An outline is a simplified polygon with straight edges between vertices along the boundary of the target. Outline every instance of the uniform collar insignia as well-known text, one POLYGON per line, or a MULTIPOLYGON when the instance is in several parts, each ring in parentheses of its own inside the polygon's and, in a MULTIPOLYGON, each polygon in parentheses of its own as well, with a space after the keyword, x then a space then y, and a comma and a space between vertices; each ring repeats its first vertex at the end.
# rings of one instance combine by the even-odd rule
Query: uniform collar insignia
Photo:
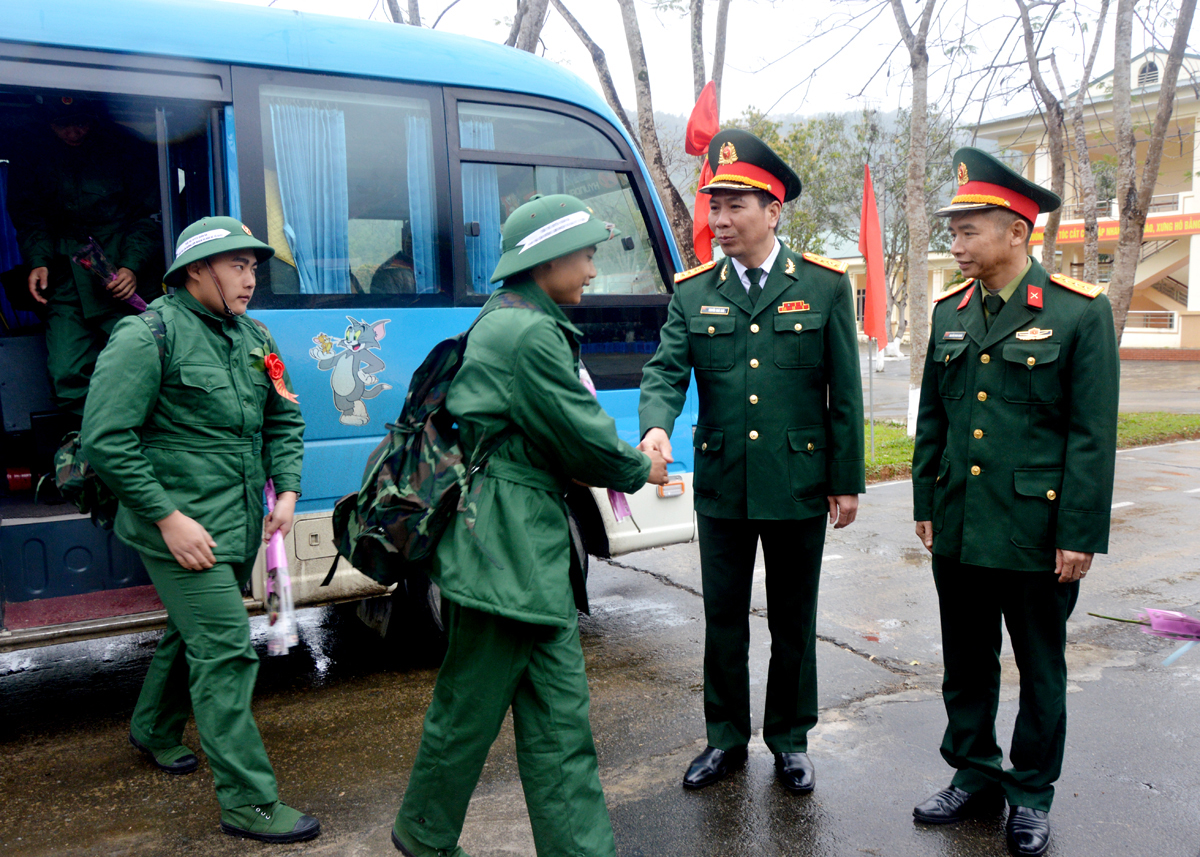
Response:
POLYGON ((725 282, 727 278, 728 272, 728 263, 722 266, 719 278, 721 282, 725 282))
POLYGON ((786 261, 784 272, 785 274, 790 275, 794 274, 796 270, 796 267, 793 259, 789 257, 786 261))
POLYGON ((1053 329, 1041 329, 1035 327, 1025 331, 1017 331, 1015 334, 1016 339, 1024 341, 1041 340, 1047 339, 1053 335, 1053 329))

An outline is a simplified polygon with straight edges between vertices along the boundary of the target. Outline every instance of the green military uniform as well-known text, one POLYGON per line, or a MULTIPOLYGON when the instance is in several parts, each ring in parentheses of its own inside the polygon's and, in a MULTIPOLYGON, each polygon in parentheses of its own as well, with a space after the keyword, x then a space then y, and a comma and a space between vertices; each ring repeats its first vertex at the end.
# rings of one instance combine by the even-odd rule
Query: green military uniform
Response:
POLYGON ((134 271, 141 287, 158 283, 162 258, 161 227, 152 217, 160 210, 153 149, 116 128, 93 121, 93 127, 80 146, 71 147, 46 133, 23 170, 14 171, 11 209, 23 257, 30 267, 48 267, 48 285, 44 295, 48 299, 47 330, 48 367, 56 401, 61 411, 82 415, 90 376, 98 355, 118 321, 135 311, 124 302, 112 297, 99 277, 70 260, 91 237, 95 239, 114 268, 124 267, 134 271))
MULTIPOLYGON (((1048 273, 1033 259, 1015 284, 985 284, 1009 296, 994 316, 984 312, 982 285, 971 280, 941 295, 934 308, 916 428, 913 474, 914 520, 932 522, 934 576, 939 596, 945 662, 944 699, 949 719, 941 754, 957 772, 951 785, 970 793, 1001 783, 1010 805, 1048 811, 1063 758, 1066 718, 1065 624, 1078 598, 1079 583, 1058 583, 1055 548, 1096 554, 1107 550, 1115 455, 1119 368, 1110 304, 1099 288, 1048 273), (1000 683, 1001 616, 1008 628, 1021 678, 1020 706, 1006 768, 993 731, 1000 683)), ((959 202, 939 213, 952 214, 978 207, 980 197, 1049 194, 1005 173, 997 162, 975 149, 959 151, 959 202)), ((1058 207, 1057 196, 1042 206, 1058 207)))
MULTIPOLYGON (((259 663, 251 642, 242 593, 261 543, 263 487, 269 475, 278 492, 299 491, 304 423, 298 405, 277 393, 266 373, 262 358, 279 350, 265 327, 245 316, 223 316, 209 310, 185 289, 152 302, 165 326, 165 353, 161 360, 152 328, 139 317, 120 321, 98 361, 84 417, 83 446, 86 457, 120 500, 115 527, 116 535, 139 551, 168 614, 168 627, 155 653, 132 719, 131 737, 152 751, 178 746, 189 711, 194 711, 202 744, 213 771, 219 803, 223 809, 273 803, 278 798, 275 778, 249 707, 259 663), (186 570, 173 559, 155 523, 178 510, 199 522, 216 542, 214 567, 201 571, 186 570)), ((209 244, 209 254, 247 247, 269 257, 270 248, 241 233, 241 224, 228 218, 212 218, 184 231, 181 241, 204 228, 210 237, 222 231, 233 247, 209 244)))
MULTIPOLYGON (((723 750, 744 747, 751 734, 748 665, 750 593, 757 542, 762 539, 766 569, 772 649, 763 734, 774 753, 806 752, 807 734, 817 720, 815 629, 817 594, 829 496, 864 491, 863 411, 853 292, 842 264, 810 254, 796 254, 781 243, 756 302, 750 298, 730 258, 679 275, 656 353, 645 366, 639 407, 641 434, 658 427, 670 434, 683 405, 693 370, 699 394, 699 418, 694 430, 694 504, 698 517, 706 625, 705 652, 705 713, 709 746, 723 750)), ((713 182, 721 182, 723 172, 751 173, 747 156, 756 140, 743 132, 723 132, 714 140, 709 162, 722 162, 713 182), (717 154, 729 135, 736 141, 737 155, 717 154)))
POLYGON ((459 514, 440 542, 431 574, 448 606, 448 649, 425 721, 422 740, 392 837, 408 853, 455 853, 471 794, 508 708, 512 709, 520 772, 538 855, 614 855, 615 845, 601 787, 588 716, 588 692, 577 626, 577 607, 587 608, 581 575, 572 575, 565 491, 570 479, 632 492, 646 483, 650 459, 617 437, 614 423, 579 380, 578 330, 525 271, 538 263, 608 239, 610 233, 571 196, 540 197, 516 210, 505 225, 504 254, 495 278, 508 277, 470 334, 462 367, 448 390, 447 408, 458 420, 464 450, 488 449, 497 435, 508 434, 487 461, 477 498, 474 528, 459 514), (565 213, 586 220, 522 255, 515 242, 558 216, 561 202, 565 213), (537 308, 503 307, 513 296, 537 308))

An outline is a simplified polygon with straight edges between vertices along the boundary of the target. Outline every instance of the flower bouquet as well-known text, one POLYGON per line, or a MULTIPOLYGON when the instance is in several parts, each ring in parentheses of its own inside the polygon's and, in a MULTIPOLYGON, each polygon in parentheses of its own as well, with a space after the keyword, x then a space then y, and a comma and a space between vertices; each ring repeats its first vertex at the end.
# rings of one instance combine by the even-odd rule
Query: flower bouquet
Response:
POLYGON ((1163 665, 1169 665, 1200 641, 1200 620, 1180 612, 1146 608, 1144 612, 1140 613, 1136 619, 1123 619, 1089 612, 1088 615, 1103 619, 1141 625, 1144 633, 1184 642, 1173 653, 1164 660, 1163 665))
MULTIPOLYGON (((89 271, 95 274, 107 285, 113 282, 118 277, 118 272, 107 258, 94 238, 89 238, 88 242, 72 257, 72 261, 89 271)), ((144 312, 147 308, 147 303, 135 293, 123 300, 139 313, 144 312)))
MULTIPOLYGON (((285 655, 290 648, 299 642, 295 618, 291 583, 282 531, 277 529, 272 535, 268 543, 266 555, 267 574, 266 581, 266 604, 269 620, 268 641, 268 655, 285 655)), ((264 491, 268 510, 273 511, 277 499, 273 481, 268 479, 264 491)))

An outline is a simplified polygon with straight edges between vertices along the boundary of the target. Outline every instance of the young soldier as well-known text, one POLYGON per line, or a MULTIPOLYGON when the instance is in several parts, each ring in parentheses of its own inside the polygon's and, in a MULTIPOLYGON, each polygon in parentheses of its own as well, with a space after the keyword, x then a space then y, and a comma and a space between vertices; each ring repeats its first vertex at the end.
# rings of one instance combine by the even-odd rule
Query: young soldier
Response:
POLYGON ((1008 802, 1007 841, 1017 855, 1042 855, 1050 842, 1048 815, 1065 748, 1066 623, 1095 554, 1107 551, 1115 456, 1119 366, 1111 308, 1100 288, 1059 275, 1050 276, 1027 252, 1036 215, 1058 208, 1062 200, 978 149, 962 148, 956 154, 958 194, 938 215, 950 217, 951 250, 968 281, 940 295, 934 309, 916 429, 913 473, 916 533, 933 555, 933 574, 939 597, 945 666, 943 687, 948 723, 940 752, 956 772, 950 785, 913 809, 918 822, 953 823, 1008 802), (1022 685, 1007 769, 994 736, 999 691, 1002 618, 1011 638, 1022 685))
POLYGON ((181 775, 197 769, 197 758, 180 741, 189 710, 193 711, 215 781, 224 832, 271 842, 294 842, 318 835, 319 822, 279 802, 274 774, 249 707, 259 663, 251 642, 242 593, 261 543, 276 530, 289 531, 300 486, 303 422, 298 405, 274 387, 266 369, 278 361, 276 344, 265 327, 244 315, 255 288, 255 268, 274 253, 232 217, 207 217, 182 231, 166 280, 178 290, 152 303, 165 329, 161 355, 155 329, 143 316, 122 320, 98 360, 83 418, 84 455, 121 501, 114 526, 118 537, 138 550, 169 616, 167 629, 155 653, 132 719, 129 741, 164 771, 181 775), (262 524, 263 486, 271 476, 279 496, 273 514, 262 524))
POLYGON ((727 258, 680 274, 656 354, 645 368, 640 402, 641 450, 660 449, 671 462, 670 436, 694 369, 699 396, 700 416, 694 430, 695 490, 706 628, 704 666, 707 748, 689 766, 682 785, 697 789, 718 781, 744 762, 751 731, 748 662, 751 585, 758 541, 763 545, 772 647, 762 736, 775 757, 777 777, 787 791, 811 792, 816 778, 807 753, 807 734, 817 721, 815 626, 818 585, 825 534, 824 512, 838 529, 853 522, 864 483, 862 394, 853 293, 843 264, 785 247, 775 236, 783 204, 800 196, 800 179, 767 145, 746 131, 726 130, 713 137, 708 155, 716 175, 701 191, 711 194, 709 224, 727 258))
POLYGON ((505 281, 489 300, 469 337, 462 367, 448 390, 447 409, 457 418, 464 450, 487 450, 501 440, 478 475, 475 528, 460 514, 440 542, 432 573, 447 606, 448 650, 438 676, 413 771, 392 831, 393 844, 408 857, 465 857, 457 843, 472 792, 507 710, 512 707, 519 768, 538 854, 613 857, 616 848, 601 786, 588 716, 588 693, 577 623, 577 609, 588 609, 582 576, 572 567, 564 490, 571 479, 628 492, 667 479, 664 458, 639 452, 616 436, 614 423, 579 379, 579 333, 555 304, 577 304, 596 271, 592 261, 596 246, 616 233, 572 196, 555 195, 535 198, 513 212, 504 225, 501 257, 491 282, 505 281))

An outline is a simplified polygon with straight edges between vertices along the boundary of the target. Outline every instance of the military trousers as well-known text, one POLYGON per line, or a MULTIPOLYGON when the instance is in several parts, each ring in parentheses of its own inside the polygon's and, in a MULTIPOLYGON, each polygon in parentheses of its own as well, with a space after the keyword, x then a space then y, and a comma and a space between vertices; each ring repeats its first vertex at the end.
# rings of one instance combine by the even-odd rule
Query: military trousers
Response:
POLYGON ((589 698, 577 622, 563 628, 523 623, 447 602, 448 648, 425 720, 423 736, 395 825, 433 849, 453 849, 459 839, 468 806, 490 748, 498 734, 508 708, 512 708, 518 766, 530 818, 536 852, 541 857, 614 857, 616 846, 599 779, 597 759, 589 721, 589 698))
POLYGON ((964 564, 951 557, 933 555, 933 576, 938 593, 944 657, 943 699, 949 720, 940 751, 956 772, 951 784, 971 793, 998 782, 1003 788, 1009 804, 1049 811, 1062 764, 1066 731, 1066 622, 1078 599, 1079 583, 1060 584, 1054 572, 1009 571, 964 564), (1020 677, 1019 707, 1009 751, 1010 766, 1005 768, 995 729, 1001 681, 1001 621, 1008 631, 1020 677))
POLYGON ((82 306, 76 300, 52 298, 49 304, 46 325, 47 367, 53 386, 55 402, 61 412, 82 416, 90 379, 97 359, 117 322, 128 314, 117 310, 92 318, 85 317, 82 306))
POLYGON ((763 730, 764 741, 773 753, 807 752, 807 736, 818 717, 815 634, 818 588, 826 528, 825 515, 799 520, 721 519, 697 514, 705 618, 704 705, 708 745, 726 750, 747 745, 751 732, 749 681, 749 616, 753 575, 758 543, 762 541, 771 646, 763 730))
POLYGON ((251 700, 258 669, 258 657, 250 641, 249 623, 241 591, 253 568, 253 557, 241 564, 219 563, 209 570, 191 572, 174 561, 141 555, 168 616, 167 629, 154 654, 132 718, 131 735, 150 749, 164 749, 179 745, 189 713, 194 713, 201 743, 213 773, 218 801, 222 809, 272 802, 278 798, 275 776, 251 711, 251 700))

